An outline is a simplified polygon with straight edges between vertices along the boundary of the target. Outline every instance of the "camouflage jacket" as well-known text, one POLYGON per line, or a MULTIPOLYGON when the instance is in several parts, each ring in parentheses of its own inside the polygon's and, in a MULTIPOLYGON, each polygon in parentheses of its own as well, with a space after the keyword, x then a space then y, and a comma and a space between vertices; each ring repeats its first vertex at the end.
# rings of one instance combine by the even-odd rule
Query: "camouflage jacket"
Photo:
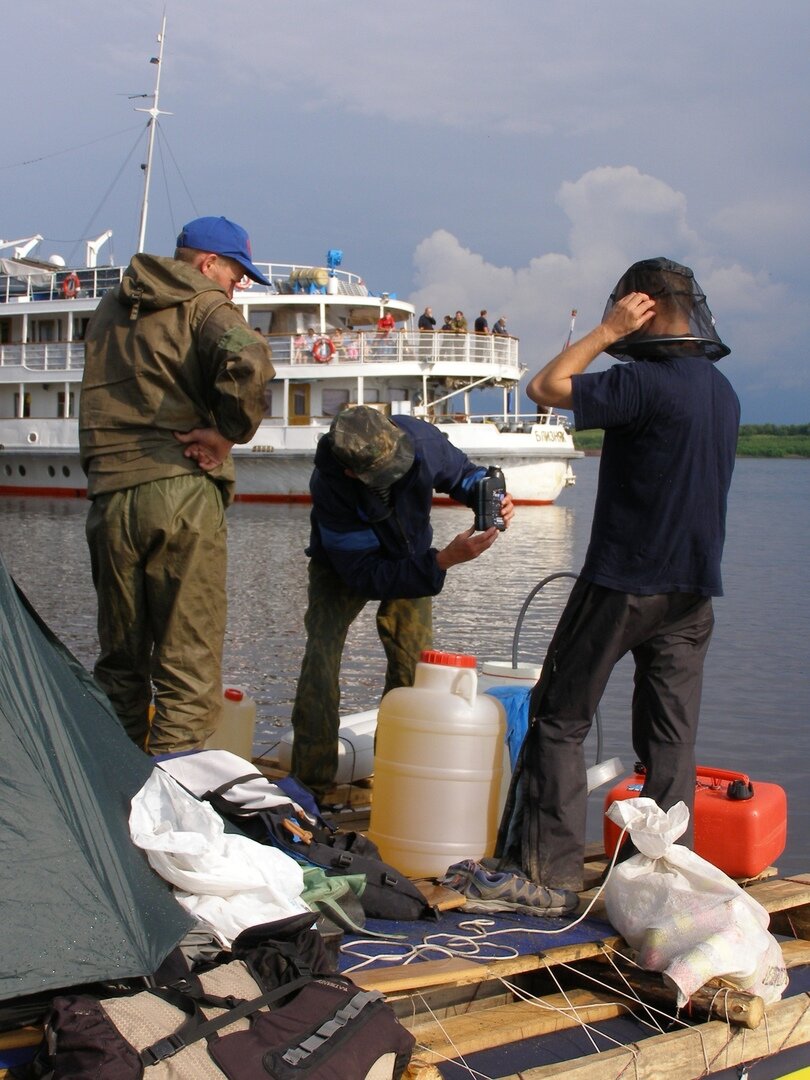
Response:
MULTIPOLYGON (((189 265, 174 259, 136 254, 119 285, 102 299, 90 322, 85 339, 85 360, 79 416, 80 454, 90 497, 151 481, 198 471, 197 463, 183 456, 184 448, 171 433, 212 426, 232 442, 247 442, 256 430, 265 410, 265 384, 275 375, 267 345, 250 327, 219 286, 189 265)), ((233 461, 230 457, 209 475, 221 485, 226 503, 231 501, 234 481, 233 461)))

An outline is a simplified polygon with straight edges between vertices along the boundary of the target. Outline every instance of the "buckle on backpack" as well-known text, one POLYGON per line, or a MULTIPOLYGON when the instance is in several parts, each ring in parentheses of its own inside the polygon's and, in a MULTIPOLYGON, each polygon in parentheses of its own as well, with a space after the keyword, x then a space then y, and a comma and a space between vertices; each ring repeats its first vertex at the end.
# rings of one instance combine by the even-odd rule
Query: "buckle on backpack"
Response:
POLYGON ((174 1055, 184 1048, 186 1044, 183 1038, 173 1033, 142 1050, 139 1056, 145 1068, 152 1066, 174 1055))

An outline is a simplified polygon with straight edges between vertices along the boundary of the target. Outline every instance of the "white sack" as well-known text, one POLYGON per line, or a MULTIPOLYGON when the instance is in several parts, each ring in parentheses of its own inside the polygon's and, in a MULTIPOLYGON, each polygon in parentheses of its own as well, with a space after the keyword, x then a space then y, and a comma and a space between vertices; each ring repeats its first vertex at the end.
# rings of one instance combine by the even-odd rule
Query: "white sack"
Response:
POLYGON ((681 801, 665 814, 651 798, 638 798, 613 802, 606 815, 622 829, 624 825, 640 853, 615 866, 606 883, 604 896, 609 922, 637 953, 638 962, 644 969, 663 972, 677 987, 679 1008, 708 980, 719 976, 738 987, 762 997, 767 1004, 780 998, 788 980, 780 945, 768 931, 769 919, 767 911, 723 872, 687 848, 675 843, 688 826, 689 811, 681 801))
MULTIPOLYGON (((159 762, 158 766, 181 783, 188 790, 200 797, 234 780, 248 777, 227 790, 225 798, 239 808, 257 811, 292 802, 291 798, 276 785, 272 784, 252 763, 228 751, 211 749, 167 758, 159 762)), ((301 813, 301 808, 294 804, 301 813)))
POLYGON ((176 888, 178 902, 207 926, 227 948, 239 933, 246 928, 309 910, 300 898, 303 887, 303 872, 299 864, 280 850, 260 844, 246 837, 225 832, 223 821, 210 805, 197 800, 157 767, 132 801, 129 825, 132 841, 145 851, 152 868, 176 888))

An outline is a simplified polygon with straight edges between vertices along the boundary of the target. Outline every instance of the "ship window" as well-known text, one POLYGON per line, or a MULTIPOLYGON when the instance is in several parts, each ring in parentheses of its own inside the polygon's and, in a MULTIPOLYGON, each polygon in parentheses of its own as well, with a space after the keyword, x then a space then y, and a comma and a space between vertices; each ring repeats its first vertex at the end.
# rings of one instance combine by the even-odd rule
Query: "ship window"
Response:
POLYGON ((396 388, 392 387, 389 392, 390 401, 405 401, 409 399, 408 390, 404 388, 396 388))
POLYGON ((73 339, 76 341, 83 341, 85 340, 87 328, 91 317, 80 317, 74 318, 73 325, 73 339))
POLYGON ((29 342, 36 343, 49 343, 57 340, 58 322, 54 319, 36 319, 31 321, 29 332, 29 342))
POLYGON ((264 415, 266 417, 273 417, 273 393, 271 384, 265 384, 264 397, 265 402, 264 415))
POLYGON ((31 416, 31 396, 30 392, 25 392, 22 396, 22 411, 21 408, 21 401, 20 392, 14 393, 14 416, 18 418, 22 417, 26 418, 31 416))
POLYGON ((24 465, 19 465, 18 467, 18 471, 20 476, 25 476, 26 474, 26 469, 24 465))
POLYGON ((12 324, 11 319, 5 318, 0 320, 0 344, 11 343, 11 332, 12 324))
POLYGON ((58 395, 57 416, 62 418, 75 416, 75 396, 74 392, 70 392, 67 399, 68 412, 65 412, 66 396, 64 391, 59 391, 58 395))
POLYGON ((374 404, 379 403, 380 399, 379 389, 374 389, 366 388, 364 391, 364 402, 368 404, 374 404))
POLYGON ((55 470, 53 466, 49 465, 48 468, 48 475, 52 478, 56 476, 55 470))
POLYGON ((12 475, 12 471, 13 471, 11 466, 7 464, 4 468, 5 474, 10 477, 12 475))
POLYGON ((322 390, 322 414, 327 417, 334 417, 343 408, 348 404, 349 398, 349 391, 345 389, 326 388, 322 390))
POLYGON ((63 466, 62 469, 63 476, 68 477, 70 476, 70 468, 67 466, 63 466))

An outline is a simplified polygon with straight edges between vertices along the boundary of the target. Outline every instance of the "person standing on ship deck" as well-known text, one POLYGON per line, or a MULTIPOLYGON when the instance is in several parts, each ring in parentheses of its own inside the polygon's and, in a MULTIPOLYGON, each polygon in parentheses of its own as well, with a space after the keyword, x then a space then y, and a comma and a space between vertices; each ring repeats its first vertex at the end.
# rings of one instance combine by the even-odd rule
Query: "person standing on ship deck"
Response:
POLYGON ((226 529, 224 511, 233 498, 234 471, 230 448, 251 439, 265 411, 265 384, 275 374, 266 342, 251 329, 231 300, 235 286, 246 275, 264 285, 270 284, 253 263, 246 231, 224 217, 204 217, 188 223, 179 234, 174 258, 135 254, 119 286, 104 296, 88 326, 79 420, 81 462, 88 478, 89 511, 86 530, 98 603, 99 656, 93 671, 131 739, 154 754, 200 747, 220 722, 222 703, 221 659, 226 619, 226 529), (150 730, 148 716, 154 688, 155 712, 150 730))
POLYGON ((727 496, 735 459, 740 409, 735 391, 713 364, 730 352, 717 335, 710 311, 690 269, 661 257, 636 263, 623 275, 609 300, 601 324, 548 363, 528 384, 527 395, 539 405, 573 409, 577 429, 605 429, 592 531, 585 562, 552 639, 529 705, 529 729, 518 761, 500 827, 496 854, 502 866, 517 865, 537 885, 581 891, 583 873, 587 794, 583 744, 613 667, 629 651, 635 662, 632 726, 633 747, 647 774, 642 793, 666 810, 682 800, 690 810, 690 828, 682 842, 691 843, 696 774, 694 749, 698 723, 704 660, 713 628, 712 597, 722 595, 720 564, 724 541, 727 496), (632 363, 616 365, 604 372, 584 373, 602 351, 632 363))
MULTIPOLYGON (((312 498, 308 601, 305 623, 307 638, 292 714, 294 734, 291 772, 321 799, 331 786, 337 770, 339 741, 340 665, 348 629, 369 601, 378 601, 377 630, 388 660, 384 692, 412 684, 420 653, 432 643, 432 597, 440 592, 450 567, 477 558, 497 540, 497 528, 476 533, 471 527, 438 552, 432 545, 431 508, 434 490, 472 507, 477 481, 485 475, 485 468, 475 465, 433 425, 407 415, 388 418, 369 406, 354 406, 340 412, 318 444, 310 486, 312 498)), ((500 508, 507 527, 513 515, 512 499, 507 493, 500 508)))

